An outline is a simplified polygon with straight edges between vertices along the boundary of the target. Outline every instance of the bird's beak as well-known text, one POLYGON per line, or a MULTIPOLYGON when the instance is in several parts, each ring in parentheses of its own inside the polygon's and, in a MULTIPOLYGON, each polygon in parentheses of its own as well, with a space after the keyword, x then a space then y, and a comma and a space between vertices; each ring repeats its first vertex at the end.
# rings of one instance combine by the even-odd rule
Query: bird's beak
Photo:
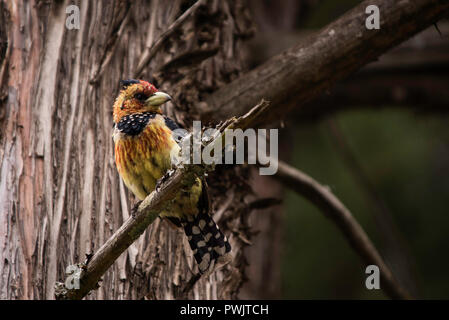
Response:
POLYGON ((146 101, 146 105, 151 106, 159 106, 168 101, 172 99, 169 95, 163 92, 158 91, 149 97, 146 101))

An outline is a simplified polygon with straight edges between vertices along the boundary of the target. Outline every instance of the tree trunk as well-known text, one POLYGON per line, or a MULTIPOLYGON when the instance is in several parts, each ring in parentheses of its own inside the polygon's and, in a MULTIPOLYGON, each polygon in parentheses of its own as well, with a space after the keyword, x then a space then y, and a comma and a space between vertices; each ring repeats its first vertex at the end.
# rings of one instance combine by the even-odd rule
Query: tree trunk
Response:
MULTIPOLYGON (((54 282, 64 280, 66 266, 86 260, 86 256, 100 247, 128 216, 134 200, 120 181, 114 162, 112 135, 112 105, 119 88, 119 79, 136 77, 136 68, 142 60, 141 56, 182 13, 196 5, 194 1, 181 0, 169 1, 76 1, 80 11, 80 30, 66 28, 66 8, 74 2, 67 1, 48 2, 34 1, 19 3, 7 0, 0 2, 0 291, 0 299, 54 299, 54 282)), ((252 34, 252 22, 242 2, 213 0, 204 5, 199 4, 162 44, 139 76, 174 96, 177 105, 168 104, 166 113, 188 128, 193 119, 199 118, 195 106, 202 97, 236 78, 244 68, 240 47, 244 39, 252 34)), ((183 297, 178 290, 193 275, 194 261, 183 231, 170 228, 167 222, 158 219, 116 262, 104 276, 99 289, 89 295, 90 299, 167 299, 183 297)), ((186 298, 223 299, 236 297, 244 278, 243 249, 250 235, 247 220, 250 211, 243 199, 249 188, 245 182, 248 168, 224 166, 208 178, 217 222, 230 239, 235 257, 231 264, 195 285, 186 298)))

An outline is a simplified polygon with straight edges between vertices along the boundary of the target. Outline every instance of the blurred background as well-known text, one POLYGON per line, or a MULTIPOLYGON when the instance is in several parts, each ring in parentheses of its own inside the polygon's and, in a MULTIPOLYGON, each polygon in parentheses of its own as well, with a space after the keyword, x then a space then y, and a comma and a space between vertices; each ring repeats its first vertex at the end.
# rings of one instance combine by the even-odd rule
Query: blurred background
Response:
MULTIPOLYGON (((313 113, 299 111, 296 118, 285 119, 286 125, 281 135, 283 159, 329 187, 349 209, 366 231, 404 287, 420 298, 449 298, 449 130, 447 113, 449 101, 449 26, 446 20, 407 41, 332 89, 314 103, 313 113), (339 110, 331 114, 327 109, 339 110)), ((334 224, 315 207, 287 188, 287 196, 283 211, 281 261, 280 270, 281 286, 273 291, 271 296, 289 299, 338 298, 357 298, 366 299, 387 298, 380 290, 366 290, 365 285, 365 267, 334 224)), ((303 0, 265 1, 253 0, 250 7, 257 25, 255 36, 250 43, 249 60, 253 67, 294 44, 300 39, 330 22, 362 1, 350 0, 303 0)))

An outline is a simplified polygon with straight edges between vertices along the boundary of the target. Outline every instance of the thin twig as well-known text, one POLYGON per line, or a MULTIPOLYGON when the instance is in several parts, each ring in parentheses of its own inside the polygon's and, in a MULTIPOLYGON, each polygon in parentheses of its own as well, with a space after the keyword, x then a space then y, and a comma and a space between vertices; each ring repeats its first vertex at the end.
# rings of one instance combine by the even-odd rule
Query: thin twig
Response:
POLYGON ((381 286, 388 295, 394 299, 412 299, 412 297, 396 280, 391 271, 384 261, 364 230, 341 201, 326 187, 322 185, 309 176, 298 170, 280 161, 278 163, 278 170, 275 177, 300 195, 304 197, 314 204, 334 222, 357 253, 368 264, 373 264, 379 267, 381 275, 382 282, 381 286))
POLYGON ((150 47, 146 47, 142 54, 135 72, 135 77, 139 77, 141 74, 144 68, 162 46, 169 37, 178 29, 189 16, 193 15, 198 8, 203 5, 206 4, 207 0, 199 0, 196 2, 177 19, 170 25, 166 31, 162 33, 158 40, 150 47))

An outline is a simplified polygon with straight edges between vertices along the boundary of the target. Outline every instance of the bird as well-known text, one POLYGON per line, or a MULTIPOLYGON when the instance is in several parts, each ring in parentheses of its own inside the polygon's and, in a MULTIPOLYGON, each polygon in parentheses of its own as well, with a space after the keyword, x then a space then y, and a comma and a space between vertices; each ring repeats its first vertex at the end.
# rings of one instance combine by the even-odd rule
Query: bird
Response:
MULTIPOLYGON (((163 114, 161 106, 172 99, 168 94, 158 90, 154 85, 144 80, 129 79, 120 81, 121 88, 113 106, 113 135, 116 166, 119 174, 127 188, 140 200, 145 199, 156 187, 157 181, 167 173, 172 167, 172 160, 171 155, 178 155, 180 148, 179 137, 174 135, 174 130, 181 128, 174 120, 163 114)), ((220 230, 210 214, 210 203, 206 181, 197 177, 189 190, 181 190, 167 208, 158 215, 162 218, 167 219, 177 227, 183 228, 198 266, 199 274, 209 274, 229 262, 231 247, 226 237, 220 230)))

